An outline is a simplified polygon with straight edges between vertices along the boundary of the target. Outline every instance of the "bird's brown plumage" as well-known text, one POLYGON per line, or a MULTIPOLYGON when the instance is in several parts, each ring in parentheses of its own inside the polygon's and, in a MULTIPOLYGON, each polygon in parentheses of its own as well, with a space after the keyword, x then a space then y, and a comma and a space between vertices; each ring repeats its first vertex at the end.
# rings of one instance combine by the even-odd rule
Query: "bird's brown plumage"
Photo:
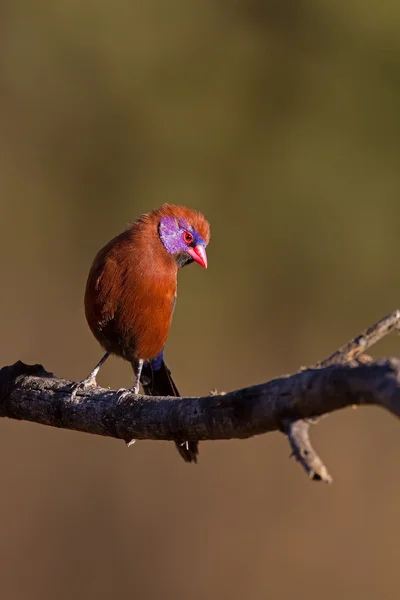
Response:
POLYGON ((207 244, 210 236, 208 223, 202 215, 185 207, 166 205, 141 217, 99 251, 95 258, 88 277, 85 296, 85 310, 88 323, 95 337, 106 351, 119 355, 131 362, 139 359, 148 360, 155 357, 164 348, 170 327, 176 292, 178 267, 173 256, 167 252, 160 240, 158 232, 158 225, 162 217, 169 216, 186 219, 200 234, 207 244))

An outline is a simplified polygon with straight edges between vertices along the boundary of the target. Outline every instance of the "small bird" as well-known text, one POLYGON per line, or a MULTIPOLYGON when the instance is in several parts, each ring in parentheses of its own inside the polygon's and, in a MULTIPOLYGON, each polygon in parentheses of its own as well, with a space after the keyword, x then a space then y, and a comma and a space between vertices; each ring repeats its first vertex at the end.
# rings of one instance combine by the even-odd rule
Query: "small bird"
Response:
MULTIPOLYGON (((169 331, 176 299, 178 269, 194 261, 207 269, 206 247, 210 238, 210 225, 202 214, 182 206, 164 204, 159 208, 141 216, 124 231, 114 238, 99 251, 94 260, 88 276, 85 295, 85 313, 88 324, 93 334, 105 351, 104 356, 86 379, 74 385, 73 394, 80 388, 86 389, 97 385, 96 377, 100 368, 112 353, 130 362, 133 368, 135 383, 132 392, 138 395, 140 382, 146 395, 175 396, 180 395, 164 359, 164 349, 169 331)), ((197 462, 198 442, 176 440, 177 449, 186 462, 197 462)))

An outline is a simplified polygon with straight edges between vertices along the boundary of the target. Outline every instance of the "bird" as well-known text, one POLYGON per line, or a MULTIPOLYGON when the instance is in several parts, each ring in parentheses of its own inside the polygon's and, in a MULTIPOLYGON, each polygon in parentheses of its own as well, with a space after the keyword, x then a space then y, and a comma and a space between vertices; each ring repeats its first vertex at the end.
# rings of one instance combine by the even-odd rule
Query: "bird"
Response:
MULTIPOLYGON (((161 207, 141 216, 105 245, 95 256, 87 278, 84 301, 86 320, 93 335, 105 351, 100 361, 87 377, 73 386, 72 395, 80 388, 87 389, 97 385, 96 377, 101 367, 111 354, 121 357, 132 365, 134 376, 134 385, 129 391, 138 395, 141 383, 146 395, 169 396, 181 396, 163 357, 176 300, 178 270, 191 263, 196 263, 207 269, 206 248, 210 239, 210 226, 203 214, 183 206, 164 204, 161 207)), ((196 463, 198 455, 198 441, 176 440, 177 449, 184 460, 189 463, 196 463)))

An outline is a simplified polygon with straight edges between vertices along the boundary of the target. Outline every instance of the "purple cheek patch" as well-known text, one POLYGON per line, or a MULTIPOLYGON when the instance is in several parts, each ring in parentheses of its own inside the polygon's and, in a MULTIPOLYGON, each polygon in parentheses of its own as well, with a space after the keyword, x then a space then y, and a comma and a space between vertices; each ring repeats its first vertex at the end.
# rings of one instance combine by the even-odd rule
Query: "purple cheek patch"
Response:
POLYGON ((167 216, 160 221, 159 228, 159 232, 160 238, 164 246, 169 253, 174 254, 186 250, 187 246, 183 238, 183 231, 188 228, 188 224, 182 220, 178 220, 173 217, 167 216))

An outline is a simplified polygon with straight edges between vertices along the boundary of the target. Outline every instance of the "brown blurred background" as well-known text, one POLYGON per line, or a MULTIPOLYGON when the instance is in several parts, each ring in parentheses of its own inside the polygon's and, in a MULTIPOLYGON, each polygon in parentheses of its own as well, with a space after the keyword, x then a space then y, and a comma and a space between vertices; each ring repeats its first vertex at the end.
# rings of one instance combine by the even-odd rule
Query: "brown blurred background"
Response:
MULTIPOLYGON (((261 382, 319 360, 364 328, 400 305, 400 281, 398 275, 400 204, 400 5, 396 2, 265 0, 132 0, 128 2, 8 0, 0 9, 0 95, 1 317, 2 337, 0 364, 41 362, 55 374, 77 380, 86 375, 102 354, 85 323, 82 301, 86 275, 95 252, 131 220, 166 201, 201 209, 212 223, 208 272, 193 266, 180 274, 178 305, 167 349, 167 359, 183 393, 204 395, 213 387, 226 390, 261 382)), ((308 598, 312 600, 398 598, 400 428, 391 416, 373 408, 332 415, 314 430, 314 440, 334 477, 334 486, 310 483, 292 459, 284 436, 272 434, 245 441, 202 443, 200 464, 193 468, 180 461, 172 443, 140 442, 128 451, 122 442, 20 422, 1 422, 0 583, 2 599, 54 600, 123 598, 191 600, 308 598)), ((130 366, 113 358, 104 366, 99 383, 116 388, 131 385, 130 366)), ((394 337, 380 344, 374 355, 400 355, 400 340, 394 337)))

